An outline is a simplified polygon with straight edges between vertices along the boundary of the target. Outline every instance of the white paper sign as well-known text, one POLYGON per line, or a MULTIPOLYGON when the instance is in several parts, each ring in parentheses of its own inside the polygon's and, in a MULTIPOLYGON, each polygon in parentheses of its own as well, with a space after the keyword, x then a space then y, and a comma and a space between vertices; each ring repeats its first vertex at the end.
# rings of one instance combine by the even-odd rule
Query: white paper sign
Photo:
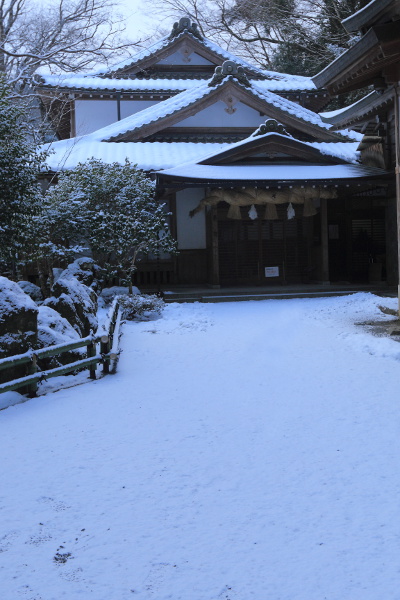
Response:
POLYGON ((276 267, 265 267, 265 277, 279 277, 279 266, 274 266, 276 267))

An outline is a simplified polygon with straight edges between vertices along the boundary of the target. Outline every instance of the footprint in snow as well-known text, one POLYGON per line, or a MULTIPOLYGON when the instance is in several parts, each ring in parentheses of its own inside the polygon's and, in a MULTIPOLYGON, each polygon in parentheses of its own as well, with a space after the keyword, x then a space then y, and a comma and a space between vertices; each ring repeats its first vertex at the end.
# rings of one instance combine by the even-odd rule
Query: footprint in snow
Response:
POLYGON ((47 497, 43 496, 38 499, 38 502, 49 505, 55 512, 60 512, 69 509, 70 507, 63 502, 62 501, 58 501, 50 497, 47 497))
POLYGON ((20 532, 16 530, 12 530, 7 533, 1 537, 0 538, 0 553, 6 552, 12 545, 14 539, 18 537, 19 533, 20 532))

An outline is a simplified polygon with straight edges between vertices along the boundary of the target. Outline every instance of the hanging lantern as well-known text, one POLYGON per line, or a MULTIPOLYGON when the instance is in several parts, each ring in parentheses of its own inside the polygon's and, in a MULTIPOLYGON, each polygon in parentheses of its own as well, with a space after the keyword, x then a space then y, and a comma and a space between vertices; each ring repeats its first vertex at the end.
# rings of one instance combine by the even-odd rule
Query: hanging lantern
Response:
POLYGON ((252 220, 254 220, 258 218, 257 210, 256 209, 254 204, 252 204, 250 209, 248 213, 249 218, 252 220))
POLYGON ((289 203, 287 210, 287 219, 290 220, 294 218, 295 216, 295 211, 292 205, 292 203, 289 203))

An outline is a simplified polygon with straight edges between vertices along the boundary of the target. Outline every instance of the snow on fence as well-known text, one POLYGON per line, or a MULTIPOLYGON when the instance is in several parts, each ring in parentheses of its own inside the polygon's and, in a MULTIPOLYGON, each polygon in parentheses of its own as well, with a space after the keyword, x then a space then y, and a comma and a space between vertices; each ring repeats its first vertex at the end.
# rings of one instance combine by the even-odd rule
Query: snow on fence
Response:
POLYGON ((113 371, 118 355, 118 342, 121 319, 121 311, 118 298, 115 298, 107 314, 106 320, 96 333, 76 341, 68 343, 55 345, 36 350, 30 350, 22 354, 0 359, 0 370, 15 367, 27 363, 28 376, 16 379, 0 384, 0 394, 9 391, 15 390, 23 387, 28 389, 28 393, 30 397, 36 396, 38 385, 41 381, 69 373, 81 368, 88 368, 90 379, 96 379, 96 365, 102 362, 104 375, 110 373, 110 363, 113 371), (44 370, 39 370, 38 359, 58 355, 85 346, 87 347, 87 358, 52 369, 44 370), (98 343, 101 347, 98 353, 98 343))

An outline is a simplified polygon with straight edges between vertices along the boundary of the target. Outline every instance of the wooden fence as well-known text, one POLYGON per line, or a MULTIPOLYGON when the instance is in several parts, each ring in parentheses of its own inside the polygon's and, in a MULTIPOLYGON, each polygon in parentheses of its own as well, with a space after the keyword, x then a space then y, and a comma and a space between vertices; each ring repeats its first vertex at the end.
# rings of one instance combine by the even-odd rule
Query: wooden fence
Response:
POLYGON ((0 394, 9 391, 25 387, 30 398, 36 396, 39 383, 45 380, 86 368, 89 368, 89 375, 91 379, 96 379, 96 366, 101 362, 103 366, 103 374, 108 374, 114 368, 118 355, 118 342, 121 319, 121 311, 119 305, 118 298, 115 298, 108 312, 106 321, 96 334, 85 337, 73 342, 55 345, 36 350, 30 350, 23 354, 11 356, 0 360, 0 370, 9 369, 23 364, 27 365, 27 375, 23 377, 0 384, 0 394), (42 358, 59 355, 72 350, 87 346, 87 357, 83 359, 56 368, 45 370, 39 370, 38 361, 42 358))

